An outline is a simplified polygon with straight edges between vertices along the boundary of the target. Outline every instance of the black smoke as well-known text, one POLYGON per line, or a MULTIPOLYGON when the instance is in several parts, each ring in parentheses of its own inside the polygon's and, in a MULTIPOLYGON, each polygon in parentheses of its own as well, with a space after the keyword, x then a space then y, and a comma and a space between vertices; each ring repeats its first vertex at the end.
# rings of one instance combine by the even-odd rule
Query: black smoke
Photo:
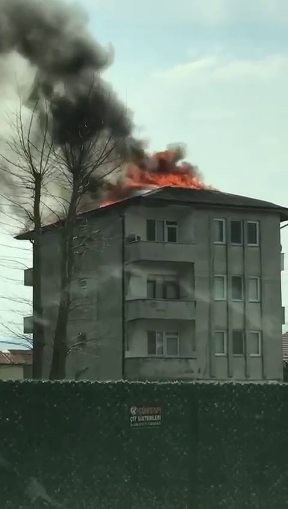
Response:
POLYGON ((103 48, 90 34, 87 25, 87 19, 79 10, 64 2, 53 0, 0 0, 0 53, 4 54, 15 51, 22 55, 34 68, 36 78, 29 98, 30 104, 44 100, 48 102, 53 118, 53 126, 56 142, 60 144, 92 136, 101 129, 109 130, 113 136, 125 138, 131 133, 132 125, 130 113, 100 76, 101 72, 112 63, 112 51, 103 48))

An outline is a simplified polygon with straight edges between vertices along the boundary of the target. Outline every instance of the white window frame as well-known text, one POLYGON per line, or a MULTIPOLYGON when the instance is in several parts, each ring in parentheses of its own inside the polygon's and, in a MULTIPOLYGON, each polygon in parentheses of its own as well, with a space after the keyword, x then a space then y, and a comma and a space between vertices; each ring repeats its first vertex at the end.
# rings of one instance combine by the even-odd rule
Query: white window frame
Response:
POLYGON ((255 221, 249 220, 246 224, 247 231, 246 232, 247 246, 252 246, 256 247, 259 246, 259 221, 255 221), (257 240, 257 242, 255 243, 248 243, 248 225, 251 224, 256 224, 257 240))
POLYGON ((242 302, 244 299, 244 279, 242 275, 233 274, 235 275, 231 275, 231 300, 234 302, 242 302), (242 282, 242 295, 240 299, 236 298, 233 297, 233 278, 235 277, 240 278, 242 282))
POLYGON ((180 348, 179 333, 178 331, 162 330, 157 330, 151 329, 148 331, 148 329, 146 333, 147 345, 147 357, 158 358, 179 358, 180 356, 180 348), (161 334, 162 335, 163 343, 163 354, 161 355, 157 354, 149 354, 148 351, 148 332, 153 332, 155 333, 155 338, 157 338, 157 334, 161 334), (168 338, 170 334, 173 338, 177 338, 177 347, 178 351, 177 355, 168 355, 167 352, 167 336, 168 338))
POLYGON ((231 219, 229 225, 229 238, 231 245, 238 246, 242 246, 243 244, 243 234, 244 236, 243 227, 243 221, 242 221, 238 219, 231 219), (232 224, 234 222, 240 223, 241 229, 241 242, 236 242, 232 241, 232 236, 231 234, 232 224))
POLYGON ((221 245, 226 244, 226 220, 221 218, 214 218, 213 221, 213 240, 214 244, 218 244, 221 245), (215 240, 214 241, 215 227, 215 223, 217 222, 221 222, 223 226, 223 241, 215 240))
POLYGON ((255 354, 256 353, 249 353, 249 356, 258 358, 261 357, 262 353, 262 336, 261 331, 257 330, 251 330, 247 331, 247 348, 249 352, 249 334, 256 334, 258 335, 258 339, 259 353, 255 354))
POLYGON ((250 302, 255 303, 260 302, 260 277, 258 276, 248 276, 248 302, 250 302), (256 280, 257 282, 257 293, 258 297, 259 298, 255 299, 250 298, 250 280, 256 280))
POLYGON ((213 335, 214 341, 214 352, 216 357, 223 357, 227 356, 227 331, 223 330, 215 330, 214 333, 214 337, 213 335), (219 333, 223 334, 224 338, 224 352, 222 353, 217 353, 215 350, 215 337, 217 333, 219 333))
POLYGON ((234 329, 232 330, 231 339, 231 344, 232 356, 235 357, 242 357, 242 359, 245 355, 245 337, 244 330, 242 329, 234 329), (233 348, 234 345, 233 340, 233 332, 241 332, 242 334, 242 335, 243 353, 240 354, 234 353, 233 348))
POLYGON ((178 243, 178 222, 174 220, 165 220, 164 225, 164 234, 165 242, 173 243, 174 244, 178 243), (174 242, 168 241, 168 228, 171 227, 176 230, 176 241, 174 242), (174 223, 176 224, 172 224, 168 225, 168 223, 174 223))
POLYGON ((166 242, 174 244, 178 243, 178 239, 179 229, 178 221, 174 220, 160 219, 154 219, 146 218, 146 224, 148 220, 153 221, 154 221, 155 225, 155 240, 153 241, 148 241, 151 242, 166 242), (160 221, 164 223, 164 240, 162 241, 157 239, 157 222, 161 222, 160 221), (168 228, 172 226, 176 231, 176 242, 174 242, 168 241, 168 228), (175 223, 175 225, 170 225, 166 223, 175 223))
POLYGON ((226 275, 219 274, 215 274, 213 278, 213 296, 215 301, 226 301, 227 299, 227 279, 226 275), (215 279, 218 278, 223 278, 224 284, 224 297, 218 298, 215 295, 215 279))

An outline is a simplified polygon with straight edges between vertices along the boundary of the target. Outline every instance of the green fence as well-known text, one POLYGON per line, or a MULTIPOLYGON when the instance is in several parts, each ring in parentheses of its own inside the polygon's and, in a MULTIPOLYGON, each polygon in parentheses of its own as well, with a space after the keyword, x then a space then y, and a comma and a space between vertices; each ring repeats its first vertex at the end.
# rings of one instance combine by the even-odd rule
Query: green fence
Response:
POLYGON ((39 383, 27 382, 19 383, 1 382, 0 387, 0 509, 59 507, 74 509, 151 509, 155 508, 192 509, 283 509, 288 506, 288 385, 273 384, 251 384, 169 383, 165 384, 143 383, 39 383))

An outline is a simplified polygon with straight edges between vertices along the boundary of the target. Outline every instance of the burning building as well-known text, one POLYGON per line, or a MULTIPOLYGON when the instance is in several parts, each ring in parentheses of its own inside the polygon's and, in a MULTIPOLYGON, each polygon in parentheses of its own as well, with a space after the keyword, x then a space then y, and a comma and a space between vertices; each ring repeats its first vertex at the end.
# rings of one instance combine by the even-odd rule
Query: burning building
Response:
MULTIPOLYGON (((66 373, 68 378, 84 378, 102 380, 128 379, 132 380, 203 379, 282 380, 282 357, 281 334, 283 315, 281 300, 281 265, 280 222, 288 220, 288 209, 263 201, 204 188, 194 182, 195 186, 175 186, 153 187, 147 190, 147 174, 141 184, 146 191, 133 193, 125 197, 122 190, 110 189, 102 206, 78 215, 74 240, 75 259, 72 286, 72 297, 69 321, 69 339, 66 373)), ((44 228, 42 237, 44 314, 45 326, 45 369, 47 377, 52 351, 52 343, 59 296, 60 251, 59 242, 59 226, 51 225, 44 228)), ((169 183, 169 173, 162 171, 161 178, 161 184, 169 183)), ((31 284, 31 270, 26 275, 26 284, 31 284)), ((31 232, 19 236, 20 240, 30 238, 31 232)), ((26 332, 32 332, 26 317, 26 332)))
MULTIPOLYGON (((134 127, 130 113, 103 78, 103 71, 111 62, 111 52, 102 47, 89 33, 88 18, 73 5, 52 0, 0 0, 0 55, 3 60, 15 53, 28 64, 29 92, 24 101, 25 108, 32 112, 26 142, 24 125, 20 124, 20 148, 24 146, 24 165, 18 161, 19 149, 16 143, 16 159, 4 157, 6 178, 1 181, 17 210, 33 223, 34 231, 19 235, 19 239, 33 239, 33 253, 39 264, 34 267, 34 305, 35 317, 24 319, 25 332, 38 328, 34 346, 34 358, 41 353, 44 340, 44 372, 48 375, 54 336, 53 379, 61 370, 65 359, 67 377, 105 380, 122 378, 139 379, 282 379, 281 350, 280 221, 288 219, 288 210, 274 204, 219 192, 205 186, 196 167, 184 162, 181 149, 175 148, 149 156, 141 142, 133 138, 134 127), (47 226, 47 218, 42 217, 43 209, 51 210, 60 222, 47 226), (63 213, 51 206, 51 194, 63 213), (67 264, 61 262, 62 253, 69 254, 67 264), (66 227, 66 234, 61 251, 61 233, 66 227), (117 177, 110 173, 120 167, 117 177), (42 169, 52 170, 53 178, 42 169), (29 172, 22 177, 23 166, 29 172), (68 314, 68 346, 66 343, 68 314)), ((26 284, 29 280, 31 270, 26 273, 26 284)))

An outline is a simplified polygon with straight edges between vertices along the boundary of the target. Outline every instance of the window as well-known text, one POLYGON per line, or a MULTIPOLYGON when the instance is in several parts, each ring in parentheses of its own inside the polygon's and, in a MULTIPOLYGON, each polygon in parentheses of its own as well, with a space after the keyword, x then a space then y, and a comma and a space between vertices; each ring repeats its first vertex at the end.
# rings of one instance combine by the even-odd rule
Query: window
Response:
POLYGON ((156 276, 150 275, 147 280, 147 298, 154 299, 179 299, 180 292, 179 283, 176 277, 171 276, 159 275, 154 275, 156 276))
POLYGON ((166 232, 167 242, 177 242, 177 222, 173 221, 166 221, 166 232))
POLYGON ((242 330, 233 330, 232 333, 232 351, 233 355, 237 356, 239 355, 240 356, 244 355, 244 335, 242 330))
POLYGON ((154 220, 150 220, 150 219, 146 221, 146 237, 148 241, 155 241, 156 239, 156 225, 154 220))
POLYGON ((230 226, 230 239, 231 243, 236 244, 242 244, 242 222, 240 221, 231 221, 230 226))
POLYGON ((226 355, 227 341, 227 335, 225 331, 216 331, 214 334, 214 352, 216 356, 221 356, 226 355))
POLYGON ((163 356, 164 349, 163 348, 163 332, 155 331, 148 331, 147 336, 147 349, 148 355, 155 356, 160 355, 158 356, 163 356))
POLYGON ((178 230, 178 226, 177 222, 173 221, 155 220, 148 219, 146 222, 146 237, 148 241, 169 242, 177 242, 178 230))
POLYGON ((147 352, 148 356, 168 356, 175 357, 179 356, 179 336, 177 331, 147 331, 147 352))
POLYGON ((248 334, 248 346, 247 344, 249 355, 253 357, 256 357, 261 355, 261 333, 258 331, 249 331, 248 334))
POLYGON ((226 235, 225 226, 226 226, 225 221, 224 219, 214 219, 213 224, 213 235, 214 243, 225 243, 226 239, 226 235))
POLYGON ((247 244, 251 246, 258 246, 259 244, 259 222, 257 221, 248 221, 247 224, 247 244))
POLYGON ((243 300, 243 280, 242 276, 232 276, 232 292, 231 290, 232 296, 232 300, 243 300))
POLYGON ((226 298, 226 276, 222 275, 216 275, 218 276, 214 276, 214 299, 217 300, 225 300, 226 298))
POLYGON ((156 280, 151 278, 150 277, 147 281, 147 298, 151 299, 155 299, 156 297, 156 280))
POLYGON ((260 278, 258 277, 249 277, 248 280, 248 298, 249 302, 259 302, 260 300, 260 278))
POLYGON ((168 280, 167 278, 167 280, 163 282, 163 298, 166 299, 179 299, 179 286, 178 281, 174 280, 168 280))
POLYGON ((176 332, 166 332, 165 337, 166 335, 166 355, 169 356, 178 356, 179 354, 179 347, 178 343, 179 343, 178 333, 176 332))

